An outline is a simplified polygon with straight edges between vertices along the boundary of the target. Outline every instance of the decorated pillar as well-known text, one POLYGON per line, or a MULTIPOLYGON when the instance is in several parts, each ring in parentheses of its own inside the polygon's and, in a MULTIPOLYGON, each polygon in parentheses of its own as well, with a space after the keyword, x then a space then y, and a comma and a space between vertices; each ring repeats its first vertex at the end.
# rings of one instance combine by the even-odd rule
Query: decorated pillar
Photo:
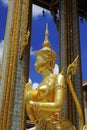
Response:
POLYGON ((8 12, 6 29, 5 36, 4 49, 3 56, 2 71, 2 75, 0 93, 0 130, 24 130, 25 128, 25 113, 24 94, 24 86, 28 79, 28 72, 29 58, 30 40, 31 25, 32 13, 32 1, 30 0, 13 0, 11 1, 9 0, 9 7, 8 12))
MULTIPOLYGON (((60 71, 64 68, 66 69, 69 64, 75 59, 77 55, 79 56, 78 69, 76 75, 72 80, 74 85, 74 88, 75 90, 81 105, 83 105, 82 98, 82 87, 81 70, 81 66, 80 49, 79 34, 79 30, 78 11, 77 13, 78 8, 77 4, 77 0, 63 0, 61 1, 60 2, 60 8, 59 31, 59 61, 59 65, 60 71)), ((72 96, 67 86, 67 99, 65 100, 65 104, 63 112, 64 115, 78 128, 78 116, 76 108, 72 98, 72 96)))

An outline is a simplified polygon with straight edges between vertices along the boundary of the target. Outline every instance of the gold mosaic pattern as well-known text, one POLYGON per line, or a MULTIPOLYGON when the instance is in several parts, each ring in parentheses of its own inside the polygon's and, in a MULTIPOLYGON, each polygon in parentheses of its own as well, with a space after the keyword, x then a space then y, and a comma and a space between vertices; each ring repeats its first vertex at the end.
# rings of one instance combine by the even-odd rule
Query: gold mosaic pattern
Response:
POLYGON ((29 8, 29 4, 30 0, 24 0, 24 10, 23 14, 24 12, 23 19, 22 30, 22 34, 20 48, 20 60, 23 56, 25 47, 28 45, 28 41, 30 33, 29 29, 28 28, 28 22, 29 8))
POLYGON ((21 0, 16 1, 14 0, 14 7, 12 21, 11 29, 10 34, 10 41, 9 46, 8 59, 6 69, 6 76, 5 81, 6 81, 4 85, 4 90, 2 104, 2 110, 1 117, 2 117, 1 122, 2 126, 1 124, 1 130, 5 130, 3 129, 9 130, 11 125, 11 117, 13 104, 12 104, 14 97, 14 85, 15 81, 16 65, 17 60, 18 44, 19 29, 20 27, 20 8, 21 0), (5 121, 5 125, 4 123, 5 121))

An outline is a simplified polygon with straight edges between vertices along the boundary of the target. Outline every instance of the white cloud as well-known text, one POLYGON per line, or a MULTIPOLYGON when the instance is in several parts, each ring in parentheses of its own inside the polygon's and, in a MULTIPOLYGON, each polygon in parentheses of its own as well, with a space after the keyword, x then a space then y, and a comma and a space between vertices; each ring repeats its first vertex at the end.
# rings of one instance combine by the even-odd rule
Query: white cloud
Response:
MULTIPOLYGON (((36 16, 42 15, 43 8, 39 7, 40 6, 33 5, 33 14, 32 12, 33 16, 34 17, 38 17, 36 16)), ((45 9, 45 12, 48 13, 49 13, 49 11, 45 9)))
POLYGON ((32 81, 29 77, 28 82, 30 82, 32 85, 32 81))
POLYGON ((35 55, 35 50, 34 52, 32 47, 30 47, 30 55, 35 55))
POLYGON ((37 83, 33 83, 33 85, 32 85, 35 91, 36 87, 37 89, 39 84, 37 83))
POLYGON ((1 0, 4 5, 8 6, 8 0, 1 0))
POLYGON ((2 54, 4 42, 4 40, 1 40, 0 43, 0 65, 2 61, 2 54))
POLYGON ((35 127, 31 127, 33 128, 25 129, 28 130, 35 130, 35 127))
POLYGON ((58 74, 59 72, 59 67, 56 63, 53 71, 55 73, 53 74, 58 74))
POLYGON ((31 83, 33 88, 34 88, 34 91, 38 86, 40 84, 36 83, 33 83, 32 85, 32 81, 29 77, 28 82, 30 82, 31 83))
POLYGON ((42 14, 42 8, 35 5, 33 5, 33 16, 37 16, 42 14))

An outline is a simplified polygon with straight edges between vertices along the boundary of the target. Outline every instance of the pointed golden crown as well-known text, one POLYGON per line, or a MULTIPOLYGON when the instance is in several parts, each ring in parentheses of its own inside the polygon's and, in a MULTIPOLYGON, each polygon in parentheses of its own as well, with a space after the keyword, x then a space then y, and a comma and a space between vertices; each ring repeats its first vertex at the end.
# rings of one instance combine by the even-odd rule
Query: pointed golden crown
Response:
POLYGON ((55 51, 50 48, 50 43, 48 38, 49 34, 48 29, 48 24, 46 24, 45 38, 45 39, 42 45, 44 47, 35 53, 37 54, 35 55, 40 55, 45 54, 45 55, 50 57, 50 61, 51 60, 55 61, 56 55, 56 53, 54 52, 55 51))
POLYGON ((49 47, 50 49, 50 43, 48 38, 49 34, 48 29, 48 24, 46 24, 46 28, 45 35, 45 39, 43 45, 43 47, 49 47))

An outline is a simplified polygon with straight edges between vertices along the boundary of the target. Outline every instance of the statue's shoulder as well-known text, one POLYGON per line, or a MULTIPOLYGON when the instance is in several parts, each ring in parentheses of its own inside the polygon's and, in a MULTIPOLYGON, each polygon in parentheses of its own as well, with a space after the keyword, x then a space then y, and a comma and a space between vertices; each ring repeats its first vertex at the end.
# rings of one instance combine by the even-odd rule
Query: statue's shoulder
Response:
POLYGON ((56 86, 66 86, 66 83, 64 75, 61 73, 60 73, 56 75, 56 86))

